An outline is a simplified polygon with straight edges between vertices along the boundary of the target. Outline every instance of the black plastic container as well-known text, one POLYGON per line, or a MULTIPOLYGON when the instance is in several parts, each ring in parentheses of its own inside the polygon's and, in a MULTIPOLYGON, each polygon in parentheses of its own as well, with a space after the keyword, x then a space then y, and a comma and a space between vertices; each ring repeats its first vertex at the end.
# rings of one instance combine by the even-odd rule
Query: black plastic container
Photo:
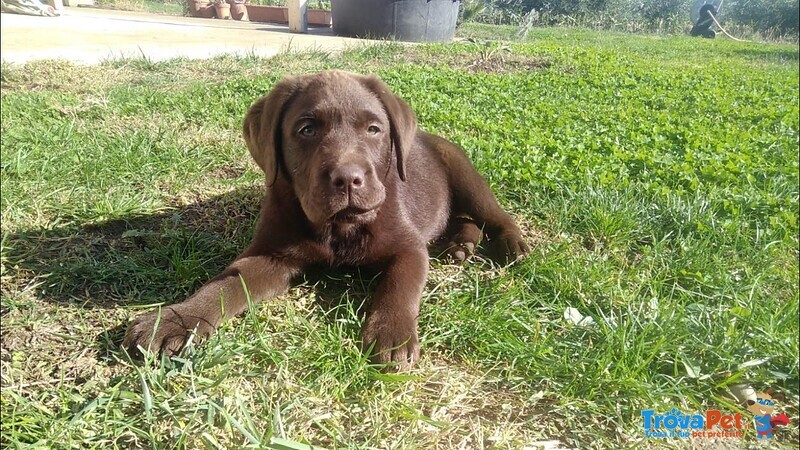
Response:
POLYGON ((405 41, 419 42, 423 41, 448 42, 454 38, 460 0, 331 0, 331 12, 334 31, 337 35, 367 38, 389 38, 405 41))

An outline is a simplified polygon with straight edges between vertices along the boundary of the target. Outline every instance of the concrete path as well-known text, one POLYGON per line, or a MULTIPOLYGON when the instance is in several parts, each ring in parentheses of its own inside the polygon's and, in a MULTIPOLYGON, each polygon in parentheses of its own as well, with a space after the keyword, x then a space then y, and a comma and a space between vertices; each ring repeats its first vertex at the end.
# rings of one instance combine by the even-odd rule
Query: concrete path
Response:
POLYGON ((3 61, 17 63, 45 59, 63 59, 84 64, 94 64, 112 58, 145 56, 154 61, 178 57, 205 58, 225 53, 254 54, 261 56, 272 56, 289 48, 293 50, 316 49, 336 52, 347 46, 361 45, 366 41, 334 36, 330 29, 311 27, 308 34, 292 34, 285 25, 159 15, 144 13, 104 10, 92 8, 66 7, 60 17, 40 17, 4 13, 0 14, 0 56, 3 61))

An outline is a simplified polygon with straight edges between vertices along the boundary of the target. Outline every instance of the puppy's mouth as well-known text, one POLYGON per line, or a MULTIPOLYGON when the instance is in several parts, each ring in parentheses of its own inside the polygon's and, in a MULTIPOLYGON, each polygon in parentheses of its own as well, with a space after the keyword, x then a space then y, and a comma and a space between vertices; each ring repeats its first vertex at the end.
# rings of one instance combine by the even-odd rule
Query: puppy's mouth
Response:
POLYGON ((373 220, 377 213, 377 208, 363 208, 355 206, 348 206, 334 214, 331 218, 331 222, 346 223, 364 223, 373 220))

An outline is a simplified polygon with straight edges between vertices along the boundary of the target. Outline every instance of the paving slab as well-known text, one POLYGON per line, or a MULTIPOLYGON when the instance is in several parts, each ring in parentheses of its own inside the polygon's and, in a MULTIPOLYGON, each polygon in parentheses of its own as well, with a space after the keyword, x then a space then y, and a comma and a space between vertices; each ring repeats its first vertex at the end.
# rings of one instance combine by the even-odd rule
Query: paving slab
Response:
POLYGON ((108 59, 138 57, 144 56, 153 61, 182 57, 196 59, 225 54, 254 55, 268 57, 287 50, 307 50, 314 49, 336 52, 350 46, 364 45, 365 41, 335 36, 330 28, 310 28, 307 34, 290 33, 286 25, 213 19, 194 18, 78 7, 65 7, 60 17, 29 16, 6 13, 0 14, 0 56, 4 62, 21 63, 45 59, 62 59, 83 64, 95 64, 108 59))

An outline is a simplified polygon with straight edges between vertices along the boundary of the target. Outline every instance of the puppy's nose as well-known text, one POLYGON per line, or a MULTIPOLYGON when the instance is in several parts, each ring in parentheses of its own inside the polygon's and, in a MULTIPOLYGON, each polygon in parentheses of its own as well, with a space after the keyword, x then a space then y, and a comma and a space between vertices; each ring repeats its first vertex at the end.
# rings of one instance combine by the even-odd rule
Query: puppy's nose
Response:
POLYGON ((331 173, 331 181, 334 188, 341 191, 353 191, 359 189, 364 186, 365 176, 364 170, 353 164, 348 164, 334 169, 331 173))

